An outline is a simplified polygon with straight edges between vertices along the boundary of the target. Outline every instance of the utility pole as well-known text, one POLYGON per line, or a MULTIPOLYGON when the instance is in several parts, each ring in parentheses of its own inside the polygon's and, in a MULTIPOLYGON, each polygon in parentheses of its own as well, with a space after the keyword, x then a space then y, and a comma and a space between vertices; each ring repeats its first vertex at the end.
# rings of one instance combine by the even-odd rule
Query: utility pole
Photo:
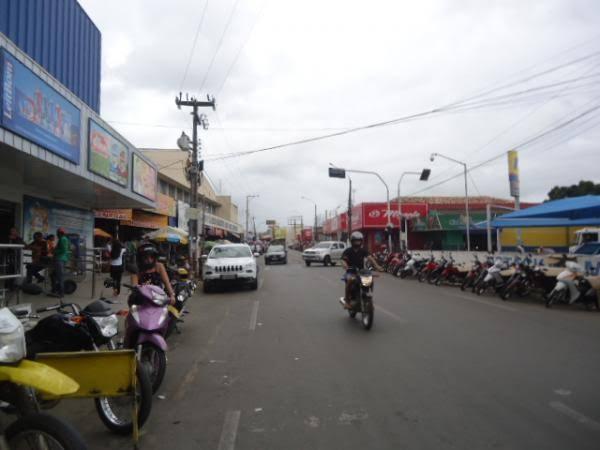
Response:
POLYGON ((350 242, 350 238, 352 231, 352 180, 353 179, 349 178, 349 183, 348 204, 348 221, 347 228, 348 226, 347 240, 348 246, 350 242))
MULTIPOLYGON (((214 110, 216 109, 214 97, 207 96, 207 101, 199 101, 194 97, 189 98, 186 94, 186 99, 184 100, 179 92, 179 96, 175 98, 175 102, 179 110, 182 106, 193 107, 192 115, 193 119, 192 154, 191 163, 187 168, 191 187, 190 206, 197 211, 198 203, 198 190, 204 165, 204 161, 200 159, 198 140, 198 132, 197 128, 200 124, 204 129, 208 129, 208 121, 205 115, 199 115, 197 110, 201 107, 210 107, 214 110)), ((198 218, 196 213, 193 218, 189 218, 188 224, 190 247, 190 256, 195 277, 198 275, 198 248, 198 218)))
MULTIPOLYGON (((250 198, 256 198, 260 196, 256 195, 246 195, 246 211, 245 232, 245 238, 246 242, 248 242, 249 222, 249 202, 250 198)), ((254 238, 256 241, 256 232, 254 238)))

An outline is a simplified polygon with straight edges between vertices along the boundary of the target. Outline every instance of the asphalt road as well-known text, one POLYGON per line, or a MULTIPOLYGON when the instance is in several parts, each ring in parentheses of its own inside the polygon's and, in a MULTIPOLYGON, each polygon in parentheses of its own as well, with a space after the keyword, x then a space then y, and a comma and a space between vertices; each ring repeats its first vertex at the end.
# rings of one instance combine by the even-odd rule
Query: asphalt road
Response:
MULTIPOLYGON (((311 449, 600 449, 600 393, 597 386, 600 373, 600 313, 558 307, 550 310, 531 302, 515 301, 505 302, 493 297, 478 297, 451 287, 440 288, 384 275, 375 281, 376 318, 372 331, 364 332, 358 320, 350 320, 338 303, 343 287, 340 267, 303 266, 297 253, 291 252, 289 265, 262 267, 259 290, 234 290, 198 296, 190 300, 190 314, 171 343, 166 379, 143 435, 140 448, 149 450, 176 449, 252 450, 311 449)), ((75 401, 58 412, 73 418, 94 449, 126 448, 128 441, 105 432, 89 401, 75 401)))

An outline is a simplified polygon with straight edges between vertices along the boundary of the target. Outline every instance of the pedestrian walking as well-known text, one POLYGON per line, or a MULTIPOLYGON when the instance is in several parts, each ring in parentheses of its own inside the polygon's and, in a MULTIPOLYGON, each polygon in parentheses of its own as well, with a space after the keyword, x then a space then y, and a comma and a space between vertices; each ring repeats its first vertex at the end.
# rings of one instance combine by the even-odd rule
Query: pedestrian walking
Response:
POLYGON ((26 283, 31 283, 34 276, 39 283, 44 282, 44 277, 38 273, 48 266, 48 247, 47 243, 43 238, 43 234, 39 231, 34 233, 32 242, 25 247, 27 249, 32 251, 32 262, 27 265, 26 283))
POLYGON ((120 293, 121 281, 124 270, 124 256, 127 251, 121 242, 117 239, 113 239, 109 244, 110 252, 110 275, 113 282, 113 296, 117 297, 120 293))
POLYGON ((70 243, 66 235, 64 228, 60 227, 57 231, 57 236, 58 238, 56 246, 54 250, 53 267, 52 281, 53 287, 53 293, 59 297, 64 297, 64 283, 65 267, 70 258, 71 254, 70 243))

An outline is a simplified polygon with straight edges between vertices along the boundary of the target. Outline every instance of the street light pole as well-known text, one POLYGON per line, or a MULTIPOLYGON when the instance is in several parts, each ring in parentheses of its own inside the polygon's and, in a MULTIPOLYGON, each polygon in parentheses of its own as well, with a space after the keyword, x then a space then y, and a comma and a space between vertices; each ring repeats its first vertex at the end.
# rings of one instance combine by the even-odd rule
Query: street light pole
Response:
POLYGON ((433 162, 436 156, 438 156, 447 160, 454 162, 463 166, 464 173, 465 195, 465 200, 466 226, 466 233, 467 247, 467 251, 470 252, 470 222, 469 205, 468 186, 468 182, 467 178, 468 174, 467 165, 466 163, 444 155, 439 153, 432 153, 429 159, 433 162))
MULTIPOLYGON (((411 171, 406 171, 401 174, 398 182, 397 189, 398 202, 399 224, 399 247, 401 251, 403 250, 402 229, 402 211, 401 188, 401 181, 405 175, 421 175, 421 172, 411 171)), ((406 231, 407 236, 406 245, 406 250, 408 250, 408 228, 406 231)))
POLYGON ((258 195, 246 195, 246 210, 245 231, 245 238, 247 243, 248 241, 249 220, 249 202, 250 198, 256 198, 260 196, 258 195))
POLYGON ((313 239, 316 243, 317 239, 317 205, 315 201, 307 197, 301 195, 301 199, 303 199, 313 203, 314 205, 314 226, 313 239))

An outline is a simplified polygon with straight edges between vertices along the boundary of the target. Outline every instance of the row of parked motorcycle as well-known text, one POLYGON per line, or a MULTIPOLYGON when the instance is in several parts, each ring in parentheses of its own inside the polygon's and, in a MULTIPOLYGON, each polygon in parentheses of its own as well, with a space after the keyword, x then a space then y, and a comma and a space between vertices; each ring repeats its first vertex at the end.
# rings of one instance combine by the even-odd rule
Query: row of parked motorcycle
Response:
POLYGON ((441 256, 436 258, 433 254, 428 257, 406 252, 386 254, 376 254, 379 264, 389 273, 402 279, 413 278, 423 283, 458 286, 463 291, 470 290, 480 296, 492 292, 505 301, 517 296, 525 298, 535 291, 541 294, 545 304, 549 308, 556 304, 582 304, 588 309, 600 309, 597 292, 592 286, 582 267, 574 261, 569 261, 566 256, 557 262, 562 268, 550 268, 535 264, 531 255, 509 264, 503 258, 489 255, 481 261, 476 253, 471 265, 457 264, 451 254, 441 256))
MULTIPOLYGON (((162 384, 167 368, 167 341, 179 328, 183 315, 187 313, 186 302, 196 289, 196 282, 189 279, 185 269, 167 269, 176 297, 176 305, 170 305, 168 296, 161 287, 146 285, 140 286, 122 285, 130 290, 127 309, 115 311, 111 307, 115 302, 102 297, 82 308, 77 304, 60 302, 56 305, 32 310, 30 303, 0 309, 0 409, 19 418, 0 434, 0 448, 19 449, 23 448, 44 449, 84 450, 88 448, 77 430, 62 420, 42 412, 57 405, 59 400, 46 400, 42 394, 49 394, 55 398, 71 394, 78 389, 77 383, 57 370, 36 361, 37 354, 50 353, 131 349, 136 352, 136 391, 124 396, 94 398, 95 409, 102 423, 112 432, 123 435, 134 433, 133 407, 134 397, 137 402, 137 426, 142 427, 151 414, 153 396, 162 384), (124 332, 119 336, 119 316, 124 317, 124 332)), ((103 283, 106 288, 112 288, 112 280, 108 279, 103 283)), ((100 369, 97 376, 103 376, 100 369)))

